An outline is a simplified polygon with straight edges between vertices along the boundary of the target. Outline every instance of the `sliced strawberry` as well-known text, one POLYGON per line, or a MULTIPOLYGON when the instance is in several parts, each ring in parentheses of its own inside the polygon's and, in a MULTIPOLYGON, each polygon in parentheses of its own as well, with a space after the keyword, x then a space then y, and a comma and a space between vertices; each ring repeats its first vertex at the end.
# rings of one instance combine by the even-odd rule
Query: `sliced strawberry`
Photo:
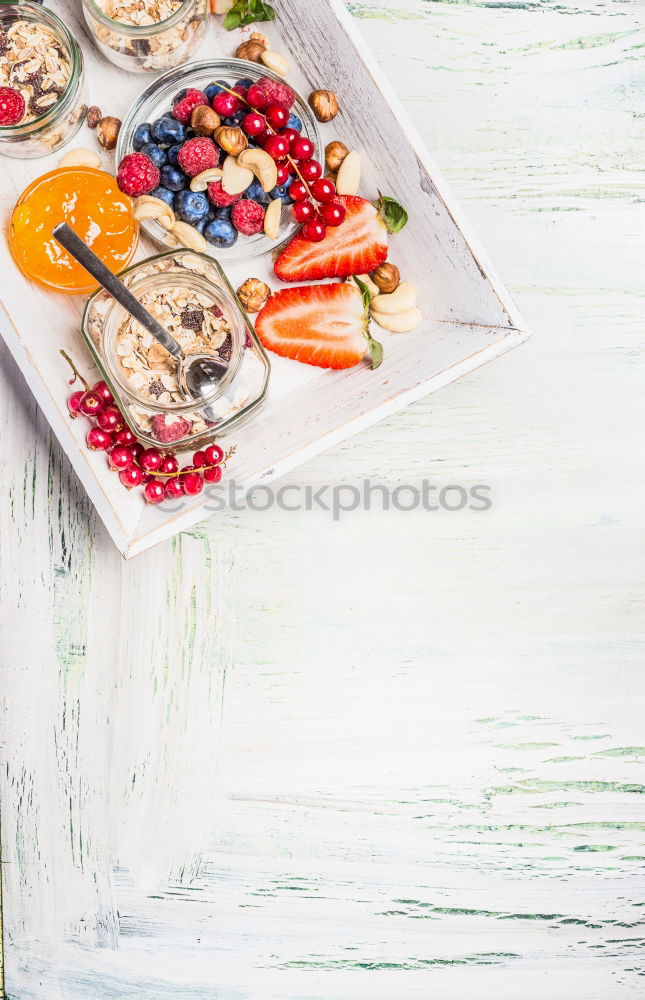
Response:
POLYGON ((257 318, 255 328, 262 344, 268 349, 281 356, 319 367, 337 369, 351 368, 360 363, 369 348, 373 368, 377 367, 382 357, 382 348, 368 333, 369 313, 362 294, 357 285, 336 283, 283 289, 271 296, 257 318))
POLYGON ((337 196, 336 200, 346 207, 346 217, 341 226, 328 228, 326 237, 319 243, 309 242, 299 232, 290 242, 277 259, 274 266, 275 273, 282 281, 289 282, 348 276, 370 273, 386 261, 388 252, 388 234, 386 226, 378 210, 371 202, 356 196, 337 196))

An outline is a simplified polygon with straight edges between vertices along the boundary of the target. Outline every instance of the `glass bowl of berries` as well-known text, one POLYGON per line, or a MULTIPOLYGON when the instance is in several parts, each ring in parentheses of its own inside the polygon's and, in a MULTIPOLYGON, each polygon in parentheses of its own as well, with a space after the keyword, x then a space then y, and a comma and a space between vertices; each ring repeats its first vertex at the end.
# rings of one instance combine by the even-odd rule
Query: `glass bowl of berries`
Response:
POLYGON ((21 158, 31 158, 47 155, 66 143, 82 125, 86 111, 86 93, 82 52, 77 43, 61 20, 50 11, 35 3, 0 4, 0 150, 4 155, 21 158))
POLYGON ((165 247, 187 246, 226 261, 249 259, 274 250, 289 238, 303 221, 293 214, 293 187, 312 185, 323 176, 322 153, 317 123, 306 101, 276 74, 255 63, 237 59, 220 59, 193 63, 164 74, 142 93, 129 111, 121 129, 116 153, 118 166, 117 179, 122 190, 135 199, 135 212, 146 234, 165 247))

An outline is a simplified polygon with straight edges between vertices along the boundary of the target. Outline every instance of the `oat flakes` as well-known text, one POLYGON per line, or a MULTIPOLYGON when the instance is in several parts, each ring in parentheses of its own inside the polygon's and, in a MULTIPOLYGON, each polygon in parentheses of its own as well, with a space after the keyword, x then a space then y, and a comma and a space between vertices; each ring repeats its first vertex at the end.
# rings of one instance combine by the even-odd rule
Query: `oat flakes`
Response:
POLYGON ((8 86, 20 91, 25 101, 26 111, 19 125, 27 124, 51 109, 58 101, 66 89, 71 73, 70 60, 55 33, 45 25, 22 20, 15 20, 6 31, 0 31, 0 86, 8 86))

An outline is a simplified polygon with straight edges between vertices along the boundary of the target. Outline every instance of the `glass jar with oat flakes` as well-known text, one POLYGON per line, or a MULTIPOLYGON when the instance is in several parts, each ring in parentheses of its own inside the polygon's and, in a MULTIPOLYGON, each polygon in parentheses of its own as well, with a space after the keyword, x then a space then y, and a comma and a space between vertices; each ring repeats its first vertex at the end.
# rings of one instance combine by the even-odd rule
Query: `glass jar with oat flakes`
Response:
POLYGON ((14 124, 0 126, 0 152, 11 157, 31 158, 49 154, 67 142, 78 130, 84 119, 87 106, 83 59, 80 48, 62 21, 50 11, 34 3, 0 4, 0 86, 17 91, 24 106, 21 118, 14 124))
POLYGON ((82 4, 86 23, 97 46, 104 56, 118 66, 132 72, 158 72, 170 69, 187 61, 204 38, 208 25, 209 0, 83 0, 82 4))
POLYGON ((210 394, 197 402, 182 395, 177 377, 177 361, 106 292, 101 289, 88 300, 82 322, 82 333, 129 426, 140 440, 150 445, 170 444, 175 448, 201 446, 255 410, 265 398, 270 369, 266 356, 220 265, 208 256, 182 248, 150 258, 123 271, 120 279, 179 343, 185 354, 210 354, 221 376, 210 394))

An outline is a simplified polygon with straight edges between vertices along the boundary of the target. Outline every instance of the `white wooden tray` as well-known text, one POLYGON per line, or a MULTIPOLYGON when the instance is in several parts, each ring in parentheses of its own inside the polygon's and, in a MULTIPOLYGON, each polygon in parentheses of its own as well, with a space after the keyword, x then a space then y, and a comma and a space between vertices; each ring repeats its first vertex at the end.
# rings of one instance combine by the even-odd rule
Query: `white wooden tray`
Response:
MULTIPOLYGON (((276 23, 261 26, 276 50, 288 54, 293 69, 288 81, 305 96, 316 86, 335 89, 342 111, 332 124, 320 126, 324 143, 338 137, 365 155, 361 194, 376 197, 377 188, 396 197, 410 212, 410 224, 391 240, 391 256, 405 277, 418 285, 425 323, 411 334, 395 336, 377 329, 385 349, 385 363, 374 373, 365 366, 345 372, 322 371, 271 355, 272 380, 267 403, 245 426, 233 430, 223 444, 238 447, 225 475, 246 487, 278 477, 327 448, 518 345, 529 336, 516 308, 475 240, 412 124, 373 60, 341 0, 279 0, 276 23)), ((24 279, 13 262, 5 239, 0 242, 2 276, 0 331, 121 553, 128 559, 208 516, 214 505, 207 495, 184 501, 180 510, 145 505, 139 491, 128 493, 107 466, 105 455, 86 450, 87 420, 69 420, 66 406, 68 369, 58 351, 64 347, 90 375, 94 374, 78 328, 85 298, 51 294, 24 279)), ((83 44, 91 103, 122 119, 137 94, 150 83, 150 75, 127 75, 102 59, 87 39, 79 4, 51 2, 83 44)), ((55 166, 62 153, 29 162, 2 157, 1 206, 5 227, 18 195, 31 180, 55 166)), ((210 31, 195 58, 231 56, 241 32, 227 33, 213 17, 210 31)), ((234 287, 252 275, 276 284, 269 261, 227 268, 234 287)), ((84 127, 70 145, 96 146, 95 136, 84 127)), ((137 255, 140 259, 157 249, 143 243, 137 255)), ((113 170, 113 155, 103 152, 104 168, 113 170)))

